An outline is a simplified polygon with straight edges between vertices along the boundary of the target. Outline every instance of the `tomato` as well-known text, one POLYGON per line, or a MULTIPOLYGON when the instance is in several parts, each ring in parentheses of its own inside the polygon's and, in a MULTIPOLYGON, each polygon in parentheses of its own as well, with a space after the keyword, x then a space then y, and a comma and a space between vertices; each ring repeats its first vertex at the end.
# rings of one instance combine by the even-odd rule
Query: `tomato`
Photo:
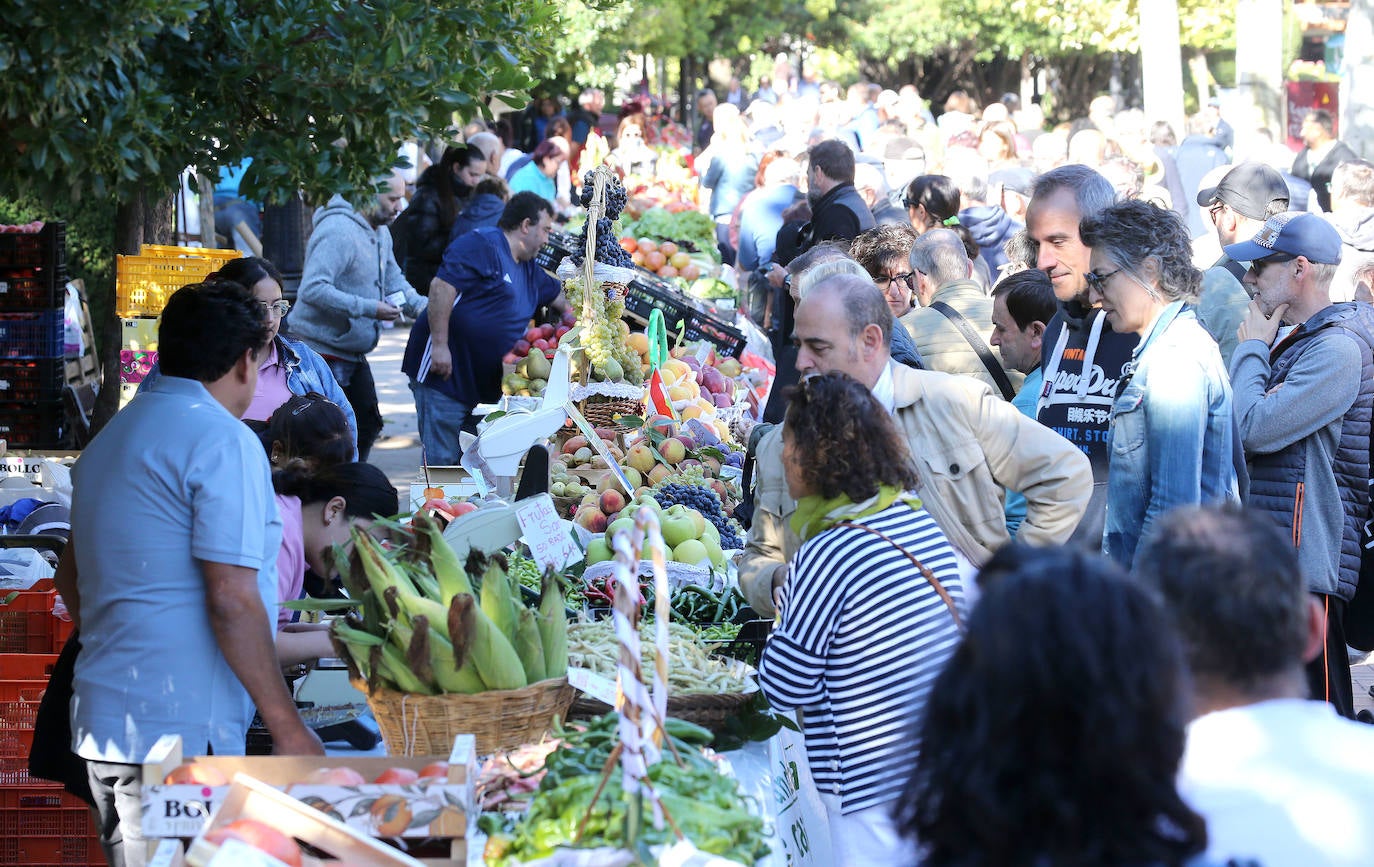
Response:
POLYGON ((622 249, 629 253, 634 253, 638 248, 638 244, 635 238, 629 237, 624 237, 619 240, 622 249))

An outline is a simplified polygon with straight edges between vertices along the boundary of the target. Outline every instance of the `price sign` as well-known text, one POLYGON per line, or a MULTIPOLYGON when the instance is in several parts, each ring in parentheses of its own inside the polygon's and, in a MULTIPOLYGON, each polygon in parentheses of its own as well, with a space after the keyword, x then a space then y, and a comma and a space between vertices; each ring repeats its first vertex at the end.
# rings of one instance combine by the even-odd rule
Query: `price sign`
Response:
POLYGON ((572 537, 566 524, 557 515, 552 498, 546 492, 516 502, 516 516, 522 533, 531 551, 532 558, 542 569, 549 568, 560 570, 581 558, 582 553, 572 537))

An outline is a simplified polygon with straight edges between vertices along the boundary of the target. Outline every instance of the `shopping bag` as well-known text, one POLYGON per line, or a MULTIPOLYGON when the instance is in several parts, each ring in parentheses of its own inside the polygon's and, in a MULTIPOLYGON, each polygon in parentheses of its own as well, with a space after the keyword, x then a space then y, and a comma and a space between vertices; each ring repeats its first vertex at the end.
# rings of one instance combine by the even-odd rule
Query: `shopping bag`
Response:
POLYGON ((826 867, 836 862, 831 853, 827 815, 816 789, 807 761, 803 733, 783 727, 768 741, 777 813, 774 843, 782 849, 784 862, 792 867, 826 867))

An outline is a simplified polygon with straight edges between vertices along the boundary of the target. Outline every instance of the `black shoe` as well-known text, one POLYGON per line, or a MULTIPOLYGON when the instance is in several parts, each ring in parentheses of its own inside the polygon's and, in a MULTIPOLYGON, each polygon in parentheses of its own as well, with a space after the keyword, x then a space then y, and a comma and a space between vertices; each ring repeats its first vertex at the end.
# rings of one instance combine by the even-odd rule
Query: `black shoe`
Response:
POLYGON ((1374 725, 1374 712, 1368 709, 1363 709, 1357 713, 1356 720, 1359 722, 1374 725))

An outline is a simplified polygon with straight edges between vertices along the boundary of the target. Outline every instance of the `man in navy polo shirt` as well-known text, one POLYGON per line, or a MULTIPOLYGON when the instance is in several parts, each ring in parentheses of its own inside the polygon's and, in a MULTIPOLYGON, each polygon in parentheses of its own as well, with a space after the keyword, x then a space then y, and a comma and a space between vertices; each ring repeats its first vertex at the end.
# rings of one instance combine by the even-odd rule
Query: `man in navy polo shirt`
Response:
POLYGON ((503 356, 510 351, 537 309, 548 304, 566 310, 559 281, 545 272, 533 260, 548 239, 553 219, 552 205, 536 194, 522 191, 511 197, 496 227, 481 227, 451 241, 430 290, 429 314, 413 327, 402 363, 416 401, 420 436, 430 465, 456 465, 461 457, 458 432, 468 424, 474 405, 499 400, 503 356))

